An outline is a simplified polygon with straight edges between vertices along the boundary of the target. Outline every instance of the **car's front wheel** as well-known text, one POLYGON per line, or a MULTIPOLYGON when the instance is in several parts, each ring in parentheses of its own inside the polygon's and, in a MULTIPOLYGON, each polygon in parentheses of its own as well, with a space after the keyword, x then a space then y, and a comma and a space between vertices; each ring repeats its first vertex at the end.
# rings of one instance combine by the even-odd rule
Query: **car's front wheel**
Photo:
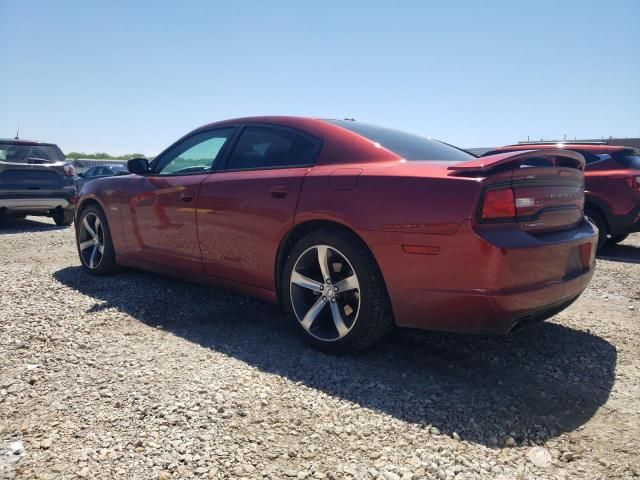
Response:
POLYGON ((384 336, 392 326, 393 322, 389 301, 383 279, 375 260, 358 238, 346 232, 338 231, 316 231, 302 238, 293 248, 286 261, 282 281, 283 301, 288 314, 298 330, 308 342, 318 349, 332 353, 344 353, 368 347, 384 336))
POLYGON ((90 205, 81 212, 76 229, 76 237, 78 252, 83 269, 89 273, 95 275, 106 275, 112 273, 116 270, 115 253, 107 220, 101 208, 96 205, 90 205))

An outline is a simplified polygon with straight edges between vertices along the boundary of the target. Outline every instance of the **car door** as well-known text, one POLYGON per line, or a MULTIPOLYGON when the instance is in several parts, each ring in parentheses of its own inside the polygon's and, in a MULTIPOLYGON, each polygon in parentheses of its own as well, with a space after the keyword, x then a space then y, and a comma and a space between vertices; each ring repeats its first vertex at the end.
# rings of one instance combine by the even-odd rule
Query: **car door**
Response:
POLYGON ((189 271, 199 272, 203 271, 196 227, 196 205, 201 183, 207 176, 234 132, 234 128, 224 128, 200 132, 183 139, 159 156, 152 164, 150 174, 136 177, 131 180, 131 193, 129 199, 129 213, 130 217, 127 221, 131 228, 124 229, 127 239, 129 254, 140 260, 189 271))
POLYGON ((267 289, 274 289, 274 269, 276 252, 283 236, 292 227, 301 185, 321 146, 321 141, 302 132, 279 127, 259 125, 248 125, 243 127, 232 150, 227 156, 224 167, 207 177, 201 187, 197 205, 198 231, 205 273, 228 280, 267 289))

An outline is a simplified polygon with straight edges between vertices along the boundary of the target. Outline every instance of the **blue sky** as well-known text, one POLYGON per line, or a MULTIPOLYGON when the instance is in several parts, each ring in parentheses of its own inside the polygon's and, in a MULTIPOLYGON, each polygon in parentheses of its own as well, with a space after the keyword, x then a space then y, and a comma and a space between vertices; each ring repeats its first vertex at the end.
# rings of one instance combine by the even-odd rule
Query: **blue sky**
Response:
POLYGON ((156 154, 184 133, 202 124, 239 115, 284 114, 339 118, 349 117, 430 136, 464 147, 500 145, 527 138, 625 136, 640 136, 640 1, 472 1, 218 1, 22 1, 0 0, 0 46, 3 58, 0 79, 0 137, 14 136, 17 123, 24 137, 57 142, 66 151, 156 154))

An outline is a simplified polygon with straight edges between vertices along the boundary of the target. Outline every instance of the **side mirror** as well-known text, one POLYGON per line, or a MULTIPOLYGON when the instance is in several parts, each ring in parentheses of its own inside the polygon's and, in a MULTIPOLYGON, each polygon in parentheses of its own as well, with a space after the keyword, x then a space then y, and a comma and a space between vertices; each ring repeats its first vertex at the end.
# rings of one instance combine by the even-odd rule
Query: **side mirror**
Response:
POLYGON ((144 158, 135 158, 127 161, 127 167, 130 173, 142 175, 146 175, 150 173, 148 160, 144 158))
POLYGON ((81 178, 85 177, 84 176, 84 173, 78 173, 77 176, 81 178))

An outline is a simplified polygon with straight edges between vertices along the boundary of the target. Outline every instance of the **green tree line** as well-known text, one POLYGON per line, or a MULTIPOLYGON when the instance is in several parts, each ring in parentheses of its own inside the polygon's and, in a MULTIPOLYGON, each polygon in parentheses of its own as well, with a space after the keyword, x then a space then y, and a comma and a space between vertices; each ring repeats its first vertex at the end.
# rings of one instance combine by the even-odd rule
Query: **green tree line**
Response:
POLYGON ((126 154, 118 156, 114 156, 107 153, 101 152, 96 153, 74 152, 70 152, 65 154, 67 159, 94 159, 117 160, 129 160, 135 158, 150 158, 145 155, 140 153, 136 153, 126 154))

